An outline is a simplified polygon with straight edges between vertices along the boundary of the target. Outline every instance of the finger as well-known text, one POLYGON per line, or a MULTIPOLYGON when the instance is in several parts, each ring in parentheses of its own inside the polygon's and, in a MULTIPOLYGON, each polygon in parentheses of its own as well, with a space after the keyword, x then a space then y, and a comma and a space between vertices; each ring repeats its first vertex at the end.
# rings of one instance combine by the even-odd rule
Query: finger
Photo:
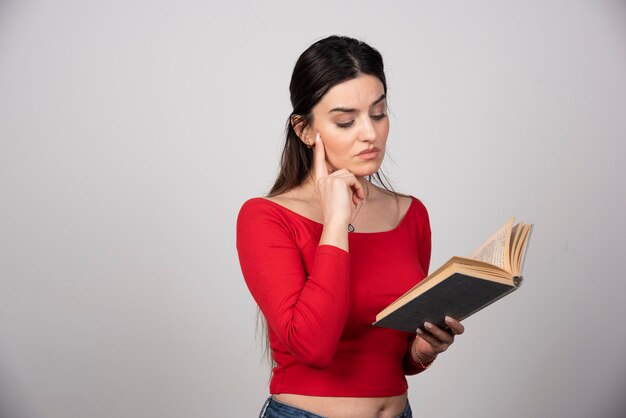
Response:
POLYGON ((340 177, 344 179, 345 183, 352 191, 352 202, 355 207, 359 204, 365 202, 365 192, 363 187, 357 178, 348 170, 344 168, 333 172, 328 175, 335 177, 340 177))
POLYGON ((428 332, 429 332, 436 338, 441 342, 448 345, 454 343, 454 335, 450 333, 445 331, 433 324, 429 322, 424 322, 424 326, 428 332))
POLYGON ((352 174, 353 181, 350 185, 353 191, 352 199, 355 206, 365 201, 365 192, 363 187, 356 177, 352 174))
POLYGON ((420 338, 427 342, 431 347, 434 354, 437 354, 446 350, 447 345, 442 344, 442 342, 432 334, 419 328, 416 331, 419 338, 420 338))
POLYGON ((319 133, 317 133, 315 139, 315 143, 313 159, 313 165, 315 172, 315 180, 319 180, 319 179, 328 175, 328 171, 326 163, 325 152, 323 142, 319 133))
POLYGON ((454 334, 459 335, 463 334, 465 330, 464 326, 458 321, 455 319, 448 316, 446 316, 445 319, 446 324, 447 324, 454 334))

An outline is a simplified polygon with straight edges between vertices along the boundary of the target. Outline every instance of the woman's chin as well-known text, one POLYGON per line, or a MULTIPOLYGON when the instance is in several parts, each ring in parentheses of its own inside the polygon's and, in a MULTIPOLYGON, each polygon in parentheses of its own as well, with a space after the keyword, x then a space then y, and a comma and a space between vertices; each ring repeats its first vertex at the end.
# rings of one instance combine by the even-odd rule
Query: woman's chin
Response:
POLYGON ((377 161, 369 161, 365 162, 361 162, 356 164, 346 164, 344 165, 338 164, 338 167, 332 166, 330 168, 332 172, 342 169, 346 169, 353 174, 358 177, 366 177, 375 174, 379 170, 381 166, 381 162, 377 161))
POLYGON ((379 170, 381 165, 379 164, 369 164, 366 166, 362 166, 356 167, 355 166, 353 170, 350 170, 355 176, 360 177, 366 177, 374 174, 379 170))

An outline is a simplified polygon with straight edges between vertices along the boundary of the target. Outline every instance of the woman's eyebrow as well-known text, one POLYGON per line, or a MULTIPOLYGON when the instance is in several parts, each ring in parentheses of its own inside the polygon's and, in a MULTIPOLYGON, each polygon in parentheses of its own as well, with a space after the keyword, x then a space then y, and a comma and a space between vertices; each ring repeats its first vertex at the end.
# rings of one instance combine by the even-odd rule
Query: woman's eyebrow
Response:
POLYGON ((355 113, 357 112, 357 109, 353 108, 338 107, 336 108, 330 109, 328 113, 338 112, 355 113))
POLYGON ((375 106, 377 104, 386 98, 386 95, 384 94, 382 94, 378 99, 373 102, 370 106, 371 107, 375 106))
MULTIPOLYGON (((354 108, 341 107, 337 107, 332 109, 327 113, 337 112, 354 113, 356 113, 358 110, 354 108)), ((386 94, 383 94, 371 104, 370 107, 374 106, 386 98, 386 94)))

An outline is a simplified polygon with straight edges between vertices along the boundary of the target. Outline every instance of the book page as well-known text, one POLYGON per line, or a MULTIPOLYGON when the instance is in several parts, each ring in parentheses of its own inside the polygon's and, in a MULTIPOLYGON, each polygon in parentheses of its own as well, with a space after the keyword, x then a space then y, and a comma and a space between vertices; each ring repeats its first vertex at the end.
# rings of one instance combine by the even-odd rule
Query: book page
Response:
POLYGON ((488 263, 497 266, 509 272, 511 268, 510 263, 510 256, 509 252, 510 246, 510 240, 512 232, 514 218, 511 218, 507 223, 500 228, 484 243, 471 253, 470 258, 488 263))
POLYGON ((524 224, 522 228, 522 232, 520 237, 514 249, 514 260, 512 274, 515 276, 521 276, 526 252, 528 243, 533 226, 532 224, 524 224))
POLYGON ((523 229, 523 225, 521 222, 512 227, 512 233, 510 241, 510 245, 511 253, 514 254, 522 234, 523 229))

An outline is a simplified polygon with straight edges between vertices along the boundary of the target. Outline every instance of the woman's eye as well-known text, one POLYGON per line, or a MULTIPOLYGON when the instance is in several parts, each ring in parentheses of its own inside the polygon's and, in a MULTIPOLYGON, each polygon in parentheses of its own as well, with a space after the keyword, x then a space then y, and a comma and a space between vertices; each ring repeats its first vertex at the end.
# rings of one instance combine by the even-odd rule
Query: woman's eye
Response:
POLYGON ((351 127, 354 123, 353 119, 352 121, 346 122, 340 123, 342 122, 337 122, 337 126, 340 128, 347 128, 351 127))
POLYGON ((384 114, 379 114, 369 116, 374 120, 377 121, 384 119, 387 115, 383 113, 384 114))

